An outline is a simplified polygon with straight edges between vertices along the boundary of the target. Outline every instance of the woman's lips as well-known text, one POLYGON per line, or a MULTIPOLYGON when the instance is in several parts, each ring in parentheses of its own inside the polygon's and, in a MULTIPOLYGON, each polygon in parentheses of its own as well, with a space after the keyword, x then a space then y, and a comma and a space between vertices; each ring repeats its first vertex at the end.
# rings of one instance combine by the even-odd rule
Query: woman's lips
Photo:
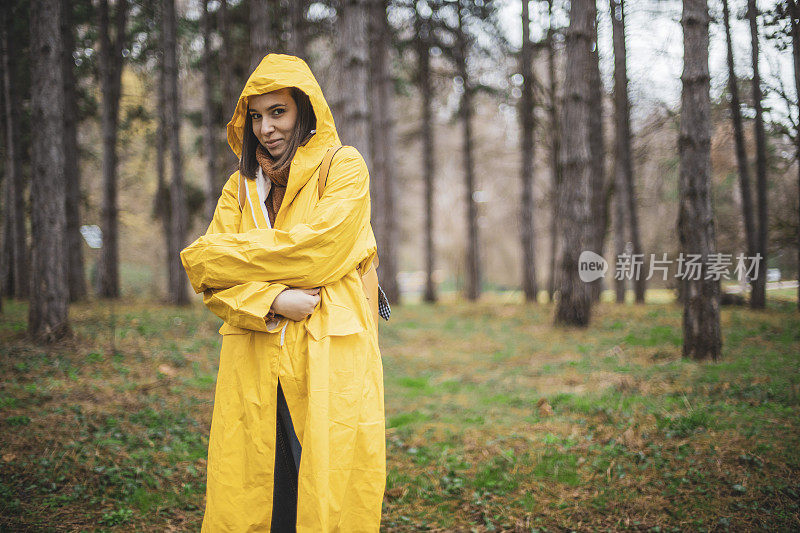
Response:
POLYGON ((266 143, 266 147, 271 148, 275 147, 282 139, 279 139, 274 141, 268 142, 266 143))

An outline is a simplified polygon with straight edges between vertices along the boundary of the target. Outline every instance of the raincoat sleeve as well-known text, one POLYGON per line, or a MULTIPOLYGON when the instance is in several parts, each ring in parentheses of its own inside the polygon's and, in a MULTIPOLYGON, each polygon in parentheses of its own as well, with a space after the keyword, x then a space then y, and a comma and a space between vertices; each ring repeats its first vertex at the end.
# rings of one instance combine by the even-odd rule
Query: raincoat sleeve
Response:
MULTIPOLYGON (((267 331, 265 316, 270 309, 276 296, 288 286, 281 284, 257 281, 239 284, 222 290, 208 289, 204 291, 204 303, 212 312, 228 324, 241 328, 260 331, 267 331)), ((237 196, 239 173, 235 173, 227 182, 218 201, 213 218, 205 235, 232 233, 238 231, 241 214, 237 196)))
POLYGON ((307 223, 298 224, 287 230, 273 229, 256 229, 243 233, 205 234, 181 252, 181 258, 193 289, 197 292, 213 289, 223 289, 254 281, 281 283, 298 288, 311 288, 328 285, 340 279, 353 270, 375 250, 369 247, 370 217, 369 175, 365 161, 354 147, 345 147, 338 152, 331 165, 325 190, 307 223))

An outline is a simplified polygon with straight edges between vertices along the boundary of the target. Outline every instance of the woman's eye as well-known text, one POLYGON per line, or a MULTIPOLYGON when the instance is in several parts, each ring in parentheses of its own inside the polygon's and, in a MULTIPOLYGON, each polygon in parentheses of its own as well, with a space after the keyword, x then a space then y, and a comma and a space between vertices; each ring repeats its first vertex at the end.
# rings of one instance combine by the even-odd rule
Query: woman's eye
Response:
POLYGON ((261 118, 261 115, 256 113, 254 113, 249 116, 251 116, 251 120, 257 120, 261 118))
POLYGON ((283 113, 284 111, 284 109, 277 109, 273 110, 273 115, 276 116, 277 116, 283 113))

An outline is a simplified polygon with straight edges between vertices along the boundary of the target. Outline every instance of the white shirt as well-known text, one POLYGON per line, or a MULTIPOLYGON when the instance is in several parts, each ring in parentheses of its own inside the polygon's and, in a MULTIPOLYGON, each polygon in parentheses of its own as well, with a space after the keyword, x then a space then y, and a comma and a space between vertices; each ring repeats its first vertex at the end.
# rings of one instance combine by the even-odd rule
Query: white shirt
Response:
POLYGON ((271 189, 271 181, 264 176, 262 168, 259 166, 256 173, 256 183, 260 206, 260 207, 269 227, 271 228, 271 226, 268 212, 266 208, 265 201, 271 189))

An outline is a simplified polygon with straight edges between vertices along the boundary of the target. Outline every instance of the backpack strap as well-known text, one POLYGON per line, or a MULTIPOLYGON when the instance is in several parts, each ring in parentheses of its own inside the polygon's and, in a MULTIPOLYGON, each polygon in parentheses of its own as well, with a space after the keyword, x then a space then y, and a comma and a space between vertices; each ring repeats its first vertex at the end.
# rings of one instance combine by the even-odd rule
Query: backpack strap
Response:
POLYGON ((238 186, 238 200, 240 208, 243 212, 247 193, 246 182, 246 178, 239 173, 238 180, 239 181, 238 186))
POLYGON ((318 184, 318 198, 321 198, 325 187, 330 166, 334 155, 343 146, 335 146, 329 148, 323 158, 320 169, 318 184))

